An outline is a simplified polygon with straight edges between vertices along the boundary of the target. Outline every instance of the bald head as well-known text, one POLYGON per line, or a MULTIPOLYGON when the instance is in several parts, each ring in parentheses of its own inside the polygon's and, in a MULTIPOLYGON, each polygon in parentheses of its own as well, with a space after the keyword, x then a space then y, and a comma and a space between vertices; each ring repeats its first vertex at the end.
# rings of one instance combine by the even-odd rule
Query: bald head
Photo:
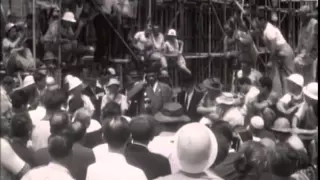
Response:
POLYGON ((50 130, 51 134, 57 134, 67 129, 69 124, 69 118, 67 113, 63 111, 59 112, 57 112, 53 114, 52 118, 50 120, 50 130))

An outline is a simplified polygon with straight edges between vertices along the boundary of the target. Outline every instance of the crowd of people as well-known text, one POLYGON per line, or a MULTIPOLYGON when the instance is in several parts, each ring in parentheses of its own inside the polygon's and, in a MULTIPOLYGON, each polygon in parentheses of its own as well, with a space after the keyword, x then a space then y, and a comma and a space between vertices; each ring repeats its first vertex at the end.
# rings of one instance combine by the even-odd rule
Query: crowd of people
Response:
MULTIPOLYGON (((177 31, 170 28, 165 37, 157 26, 149 26, 133 36, 132 45, 140 55, 141 61, 147 64, 143 70, 127 70, 121 80, 122 75, 110 66, 97 78, 88 78, 84 75, 88 69, 84 67, 81 74, 67 72, 63 74, 62 83, 56 77, 54 72, 57 67, 57 44, 62 43, 63 49, 61 58, 67 62, 86 51, 95 51, 95 56, 100 58, 105 43, 98 39, 96 49, 85 48, 76 41, 71 26, 79 19, 79 13, 72 12, 72 8, 64 12, 62 19, 62 39, 56 37, 60 7, 53 8, 50 23, 46 33, 39 40, 43 45, 44 53, 40 60, 32 54, 28 33, 18 33, 21 28, 28 32, 30 22, 24 27, 18 24, 8 23, 5 28, 5 36, 3 40, 3 57, 0 80, 1 116, 0 120, 1 136, 0 157, 1 179, 10 180, 20 179, 25 180, 97 180, 101 179, 124 180, 264 180, 318 180, 317 162, 318 156, 318 84, 315 74, 314 64, 317 60, 317 18, 309 7, 303 6, 299 11, 303 23, 296 52, 291 48, 277 27, 268 22, 265 17, 257 14, 254 24, 271 54, 270 61, 270 74, 264 75, 253 67, 258 54, 250 32, 237 16, 232 17, 224 27, 226 34, 224 46, 228 62, 238 60, 241 67, 232 74, 230 90, 224 87, 219 78, 210 77, 199 83, 186 65, 183 55, 183 42, 177 39, 177 31), (186 73, 181 79, 179 92, 174 91, 172 86, 160 77, 168 74, 168 65, 173 62, 186 73), (233 54, 234 44, 241 46, 240 52, 233 54)), ((112 10, 105 7, 104 11, 108 12, 112 10)))

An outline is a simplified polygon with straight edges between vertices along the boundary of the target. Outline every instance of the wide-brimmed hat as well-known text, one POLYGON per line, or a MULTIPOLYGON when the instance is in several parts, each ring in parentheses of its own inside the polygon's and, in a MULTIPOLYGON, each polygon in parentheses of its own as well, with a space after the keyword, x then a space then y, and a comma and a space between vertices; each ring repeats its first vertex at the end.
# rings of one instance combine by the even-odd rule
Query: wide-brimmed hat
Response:
POLYGON ((184 111, 182 106, 181 105, 181 104, 175 102, 165 103, 161 111, 155 114, 155 116, 154 116, 157 121, 161 123, 167 123, 184 122, 189 122, 190 120, 190 118, 184 114, 184 111))
POLYGON ((304 79, 302 75, 298 74, 292 74, 286 79, 289 81, 301 87, 305 86, 304 85, 304 79))
POLYGON ((75 23, 76 21, 74 14, 71 12, 65 12, 62 18, 62 20, 69 22, 75 23))
POLYGON ((207 78, 209 79, 205 79, 203 82, 204 87, 209 89, 210 90, 221 91, 222 89, 222 85, 220 81, 218 79, 214 78, 207 78))
POLYGON ((169 29, 167 35, 168 36, 172 37, 176 37, 177 35, 177 33, 175 29, 169 29))
POLYGON ((69 83, 68 90, 69 91, 70 91, 74 89, 79 86, 83 85, 83 82, 77 77, 72 77, 69 82, 68 85, 69 83))
POLYGON ((224 92, 221 94, 222 95, 216 98, 216 102, 219 104, 231 105, 235 104, 236 100, 235 100, 233 95, 232 93, 224 92))
POLYGON ((305 95, 312 99, 317 101, 318 99, 318 84, 317 82, 313 82, 311 83, 310 83, 303 88, 303 91, 304 95, 305 95))
POLYGON ((57 59, 55 55, 50 51, 48 51, 44 54, 43 61, 53 60, 52 61, 54 60, 55 62, 57 59))
POLYGON ((7 23, 5 27, 5 33, 7 33, 13 28, 17 26, 13 23, 7 23))
POLYGON ((119 80, 115 78, 111 78, 106 86, 107 87, 109 87, 113 85, 117 85, 120 86, 120 84, 119 80))
POLYGON ((204 125, 199 123, 190 123, 180 128, 176 134, 174 144, 175 142, 175 147, 174 156, 176 156, 178 160, 178 167, 181 171, 192 174, 195 174, 203 172, 209 168, 215 161, 217 156, 218 150, 218 145, 216 137, 210 129, 204 125))
POLYGON ((274 123, 273 122, 273 126, 270 129, 275 132, 284 133, 291 133, 291 128, 289 120, 286 118, 281 117, 277 119, 276 119, 274 123))
POLYGON ((34 77, 31 75, 27 75, 23 80, 22 85, 19 87, 14 89, 14 91, 23 89, 35 84, 34 77))

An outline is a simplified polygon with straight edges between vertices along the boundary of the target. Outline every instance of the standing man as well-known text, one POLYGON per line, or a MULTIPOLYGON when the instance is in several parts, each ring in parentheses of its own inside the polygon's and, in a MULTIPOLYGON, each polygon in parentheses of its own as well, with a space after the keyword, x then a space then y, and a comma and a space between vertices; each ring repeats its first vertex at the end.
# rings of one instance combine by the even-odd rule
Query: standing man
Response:
POLYGON ((195 82, 193 76, 188 76, 182 80, 182 93, 181 91, 178 95, 178 102, 182 105, 185 110, 187 116, 191 118, 191 121, 198 122, 202 116, 202 115, 197 112, 197 107, 202 98, 204 94, 195 89, 195 82))
POLYGON ((297 48, 296 50, 297 54, 294 60, 296 72, 300 74, 304 77, 304 83, 307 84, 311 82, 315 81, 316 76, 316 68, 312 67, 316 66, 316 62, 318 57, 318 45, 317 41, 318 35, 318 20, 312 17, 308 17, 307 15, 311 12, 311 8, 309 6, 305 5, 306 6, 302 6, 299 10, 300 17, 301 19, 302 27, 300 30, 299 38, 297 48))
POLYGON ((257 29, 261 36, 267 48, 270 53, 270 59, 268 65, 271 71, 270 74, 270 78, 273 79, 273 91, 279 94, 279 95, 283 95, 286 91, 285 80, 294 70, 294 63, 293 61, 294 57, 294 53, 291 47, 286 40, 279 29, 275 26, 268 22, 264 14, 258 14, 257 29))

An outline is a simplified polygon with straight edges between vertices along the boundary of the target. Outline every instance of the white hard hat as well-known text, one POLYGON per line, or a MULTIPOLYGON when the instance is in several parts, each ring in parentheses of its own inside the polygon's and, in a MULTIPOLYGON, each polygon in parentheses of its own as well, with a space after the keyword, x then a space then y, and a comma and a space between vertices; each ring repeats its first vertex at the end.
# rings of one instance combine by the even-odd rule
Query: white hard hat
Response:
POLYGON ((310 83, 303 88, 303 91, 304 95, 305 95, 312 99, 317 100, 318 100, 318 84, 317 82, 313 82, 311 83, 310 83))
POLYGON ((172 36, 176 37, 177 35, 176 30, 172 29, 169 29, 168 33, 167 34, 168 36, 172 36))
POLYGON ((302 75, 298 74, 292 74, 286 79, 301 87, 305 86, 304 85, 304 79, 302 75))
POLYGON ((71 12, 65 12, 62 18, 62 20, 75 23, 76 21, 74 14, 71 12))

